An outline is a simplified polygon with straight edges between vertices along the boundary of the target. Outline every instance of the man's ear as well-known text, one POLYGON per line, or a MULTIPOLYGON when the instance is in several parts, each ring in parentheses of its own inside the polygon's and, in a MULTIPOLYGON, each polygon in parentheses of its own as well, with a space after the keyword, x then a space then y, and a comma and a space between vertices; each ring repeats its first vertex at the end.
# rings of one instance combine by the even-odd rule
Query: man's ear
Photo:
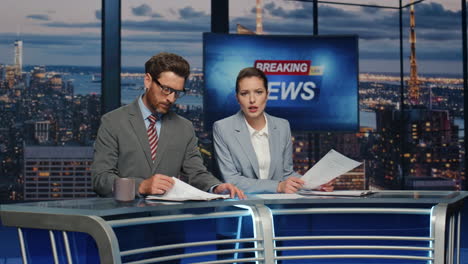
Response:
POLYGON ((150 85, 151 85, 152 79, 151 75, 148 73, 146 73, 144 77, 144 86, 145 90, 149 89, 150 85))

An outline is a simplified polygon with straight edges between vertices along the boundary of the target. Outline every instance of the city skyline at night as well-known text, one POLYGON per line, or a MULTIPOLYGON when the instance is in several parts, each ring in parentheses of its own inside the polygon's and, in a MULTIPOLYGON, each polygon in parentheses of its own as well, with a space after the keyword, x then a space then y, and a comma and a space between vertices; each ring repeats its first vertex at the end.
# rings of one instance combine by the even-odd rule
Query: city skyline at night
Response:
MULTIPOLYGON (((0 64, 12 64, 11 43, 19 38, 25 42, 25 65, 67 65, 96 66, 100 65, 101 25, 101 11, 100 2, 89 1, 73 7, 73 14, 69 14, 70 6, 65 7, 58 1, 48 0, 37 5, 31 2, 27 7, 17 4, 4 16, 0 17, 0 64)), ((192 66, 200 68, 202 64, 202 38, 201 33, 210 31, 210 0, 191 1, 189 6, 185 1, 173 1, 166 3, 149 4, 141 0, 135 1, 122 1, 122 67, 137 67, 143 65, 147 57, 160 51, 171 51, 187 57, 192 66)), ((398 11, 365 7, 348 7, 341 5, 328 5, 320 4, 319 9, 319 34, 357 34, 360 38, 360 68, 362 72, 399 72, 398 11)), ((422 74, 433 73, 462 74, 461 56, 461 5, 455 1, 432 1, 426 0, 416 5, 415 9, 418 34, 418 58, 421 62, 419 70, 422 74)), ((312 34, 312 3, 288 1, 281 2, 264 0, 264 34, 312 34)), ((236 24, 241 24, 250 28, 255 28, 255 1, 230 1, 230 32, 234 33, 236 24)), ((409 32, 409 8, 405 8, 403 12, 404 57, 409 57, 410 48, 407 41, 409 32)), ((409 72, 409 64, 405 61, 405 72, 409 72)))
MULTIPOLYGON (((0 189, 4 190, 6 197, 0 197, 1 200, 44 199, 58 199, 78 197, 87 197, 93 193, 81 194, 69 186, 81 186, 85 181, 89 189, 90 156, 85 165, 75 158, 63 157, 69 164, 56 162, 57 158, 45 157, 41 153, 43 147, 49 148, 48 153, 61 153, 66 148, 82 146, 90 150, 98 129, 101 108, 99 97, 100 82, 93 78, 100 73, 96 67, 62 66, 25 66, 22 74, 18 74, 15 66, 3 65, 0 69, 0 109, 4 114, 0 119, 0 157, 3 161, 0 169, 3 174, 0 189), (35 194, 22 193, 22 189, 35 192, 35 194), (79 171, 74 164, 82 164, 79 171), (39 155, 33 161, 31 155, 39 155), (29 156, 22 156, 27 152, 29 156)), ((360 95, 361 133, 321 133, 317 139, 311 139, 308 133, 293 131, 293 153, 295 170, 303 173, 318 160, 311 153, 317 152, 319 158, 332 148, 354 159, 363 161, 365 165, 337 180, 337 189, 362 188, 394 189, 403 186, 414 188, 435 188, 431 184, 443 183, 442 188, 457 189, 463 188, 465 179, 461 157, 462 150, 459 129, 464 129, 455 121, 463 119, 462 78, 448 78, 424 77, 420 79, 423 90, 421 95, 425 102, 430 98, 434 111, 444 115, 434 115, 435 119, 428 119, 427 114, 412 121, 417 130, 413 131, 411 123, 407 123, 407 133, 414 134, 409 148, 405 150, 392 149, 401 136, 390 129, 398 123, 397 114, 388 114, 399 110, 399 76, 360 73, 360 95), (403 152, 405 165, 406 171, 400 170, 398 154, 403 152), (417 149, 424 151, 424 157, 415 154, 417 149), (431 86, 431 96, 426 93, 431 86), (381 156, 386 152, 390 156, 381 156), (450 157, 447 161, 443 156, 450 157)), ((174 110, 193 122, 199 141, 200 150, 208 168, 212 170, 213 156, 211 132, 203 130, 203 73, 194 71, 186 84, 188 95, 179 101, 174 110)), ((122 73, 122 101, 127 104, 142 92, 143 73, 122 73)))
MULTIPOLYGON (((323 132, 314 137, 308 132, 293 131, 293 146, 294 168, 302 174, 331 148, 357 160, 363 161, 365 165, 337 182, 337 189, 356 188, 423 188, 434 184, 434 179, 444 183, 444 188, 460 189, 465 187, 464 161, 464 101, 462 72, 461 37, 460 9, 450 1, 423 1, 415 7, 417 39, 418 80, 422 108, 411 112, 402 111, 399 66, 398 12, 384 9, 374 13, 368 8, 320 4, 319 34, 357 34, 359 38, 360 57, 359 92, 360 131, 356 133, 343 133, 323 132), (398 115, 406 121, 402 131, 392 132, 391 128, 400 125, 398 115), (431 16, 438 16, 438 22, 431 21, 431 16), (406 149, 400 149, 398 144, 406 145, 406 149)), ((67 17, 67 11, 57 1, 45 0, 40 7, 33 4, 27 8, 19 6, 9 14, 0 18, 0 147, 0 200, 22 200, 29 191, 34 193, 31 199, 57 199, 75 197, 68 193, 74 186, 90 188, 89 179, 90 152, 99 126, 101 103, 101 66, 100 2, 85 2, 67 17), (72 156, 60 161, 42 157, 42 153, 63 153, 64 148, 87 148, 87 160, 83 163, 72 156)), ((143 92, 144 62, 152 55, 161 51, 175 52, 187 58, 192 65, 192 73, 186 85, 189 94, 180 100, 173 110, 192 121, 198 137, 200 150, 208 168, 212 170, 213 154, 211 131, 204 131, 203 108, 204 79, 202 65, 202 33, 210 30, 210 0, 194 1, 188 6, 184 0, 153 5, 141 0, 122 1, 122 49, 121 92, 122 104, 128 104, 143 92)), ((264 0, 264 34, 312 34, 312 3, 287 1, 283 2, 264 0)), ((255 1, 230 1, 230 30, 233 34, 237 23, 255 29, 255 1)), ((407 94, 410 78, 409 8, 403 11, 404 79, 404 107, 410 106, 407 94)))

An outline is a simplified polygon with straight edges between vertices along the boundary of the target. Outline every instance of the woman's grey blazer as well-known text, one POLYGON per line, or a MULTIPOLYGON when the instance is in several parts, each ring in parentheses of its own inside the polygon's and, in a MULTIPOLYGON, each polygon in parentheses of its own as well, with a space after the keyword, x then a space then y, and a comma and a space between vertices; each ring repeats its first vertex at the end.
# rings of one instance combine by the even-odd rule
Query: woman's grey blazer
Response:
POLYGON ((268 123, 268 137, 270 152, 270 166, 268 179, 259 179, 259 166, 249 133, 242 111, 239 111, 237 114, 215 122, 213 126, 213 132, 216 160, 222 176, 226 182, 234 184, 245 192, 250 193, 272 193, 276 192, 278 183, 290 176, 302 177, 293 171, 292 151, 292 143, 289 123, 287 120, 271 116, 265 113, 268 123))

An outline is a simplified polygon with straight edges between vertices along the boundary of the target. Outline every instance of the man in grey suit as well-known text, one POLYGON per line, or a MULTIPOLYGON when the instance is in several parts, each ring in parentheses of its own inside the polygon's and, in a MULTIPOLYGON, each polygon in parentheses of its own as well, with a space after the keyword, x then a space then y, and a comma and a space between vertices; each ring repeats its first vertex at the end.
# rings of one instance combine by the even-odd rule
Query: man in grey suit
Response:
POLYGON ((161 53, 154 56, 146 62, 144 79, 145 93, 130 104, 122 107, 103 115, 95 144, 94 161, 92 167, 92 179, 94 190, 101 196, 111 196, 114 180, 119 177, 135 179, 136 193, 142 195, 163 194, 173 187, 174 181, 172 177, 180 177, 188 179, 188 183, 199 189, 219 194, 229 193, 233 197, 245 198, 244 193, 232 184, 223 183, 206 170, 197 146, 197 141, 192 123, 186 119, 170 111, 171 106, 177 98, 183 95, 185 82, 189 75, 190 70, 188 62, 178 55, 169 53, 161 53), (151 136, 149 130, 153 130, 151 136))

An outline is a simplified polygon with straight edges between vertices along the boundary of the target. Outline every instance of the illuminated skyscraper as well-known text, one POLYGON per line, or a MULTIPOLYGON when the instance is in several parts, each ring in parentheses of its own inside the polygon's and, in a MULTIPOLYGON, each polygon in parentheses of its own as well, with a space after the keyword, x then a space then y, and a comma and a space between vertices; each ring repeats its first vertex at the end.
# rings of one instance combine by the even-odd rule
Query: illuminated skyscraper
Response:
POLYGON ((38 142, 40 144, 44 143, 49 141, 50 128, 51 124, 52 123, 48 120, 45 121, 41 121, 35 122, 35 130, 34 132, 35 138, 38 142))
POLYGON ((414 6, 413 1, 411 1, 410 14, 410 44, 411 48, 410 63, 410 78, 408 83, 409 89, 409 100, 412 105, 416 105, 420 104, 420 91, 419 82, 417 74, 416 50, 415 43, 416 45, 415 24, 415 17, 414 6))
POLYGON ((61 91, 63 87, 62 77, 60 75, 56 74, 57 75, 53 75, 49 80, 49 87, 53 90, 57 91, 61 91))
POLYGON ((7 87, 11 89, 12 88, 14 87, 17 82, 16 77, 17 68, 14 66, 6 66, 5 71, 5 79, 7 87))
POLYGON ((430 110, 422 108, 414 108, 402 111, 391 109, 377 110, 377 131, 381 131, 375 138, 370 148, 374 158, 368 168, 376 185, 392 189, 406 188, 411 189, 434 189, 459 190, 465 176, 459 169, 461 164, 458 134, 458 128, 450 117, 447 110, 430 110))
POLYGON ((16 40, 14 43, 14 48, 15 46, 14 53, 14 64, 16 68, 16 74, 17 76, 21 76, 22 72, 23 60, 23 41, 21 40, 16 40))
POLYGON ((92 188, 90 167, 93 159, 93 147, 82 147, 68 146, 64 147, 50 146, 28 146, 26 145, 24 149, 24 200, 72 199, 77 198, 92 197, 96 196, 92 188))

